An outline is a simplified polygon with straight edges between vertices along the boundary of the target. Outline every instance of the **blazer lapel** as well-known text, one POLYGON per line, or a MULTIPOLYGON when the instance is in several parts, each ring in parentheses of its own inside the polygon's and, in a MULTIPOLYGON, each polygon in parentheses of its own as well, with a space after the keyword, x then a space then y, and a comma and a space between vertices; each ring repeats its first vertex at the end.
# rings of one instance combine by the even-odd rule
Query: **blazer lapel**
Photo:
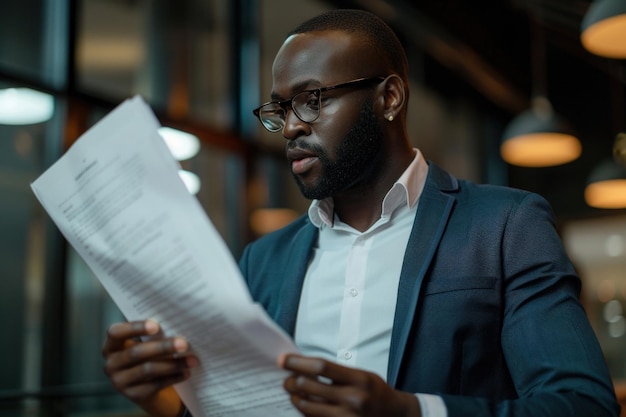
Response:
POLYGON ((295 235, 291 243, 291 249, 285 270, 291 272, 290 276, 285 278, 280 289, 280 303, 276 312, 275 321, 289 334, 293 337, 299 301, 303 283, 312 250, 318 235, 318 229, 307 221, 305 226, 295 235))
POLYGON ((397 301, 392 333, 388 369, 387 382, 392 386, 396 386, 405 347, 409 336, 417 305, 422 283, 429 267, 447 224, 455 199, 446 192, 456 191, 458 187, 456 179, 430 162, 429 172, 424 189, 420 198, 417 212, 405 253, 399 284, 397 301))

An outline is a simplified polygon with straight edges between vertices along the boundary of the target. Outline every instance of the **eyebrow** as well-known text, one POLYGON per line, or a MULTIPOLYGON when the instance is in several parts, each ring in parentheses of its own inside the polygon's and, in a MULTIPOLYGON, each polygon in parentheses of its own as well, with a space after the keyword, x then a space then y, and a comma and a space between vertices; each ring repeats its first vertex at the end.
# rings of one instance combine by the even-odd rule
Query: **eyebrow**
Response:
MULTIPOLYGON (((323 87, 322 83, 316 79, 307 79, 293 85, 291 89, 292 96, 298 92, 304 91, 307 89, 314 89, 323 87)), ((272 100, 281 100, 282 98, 280 95, 273 91, 270 96, 272 100)))

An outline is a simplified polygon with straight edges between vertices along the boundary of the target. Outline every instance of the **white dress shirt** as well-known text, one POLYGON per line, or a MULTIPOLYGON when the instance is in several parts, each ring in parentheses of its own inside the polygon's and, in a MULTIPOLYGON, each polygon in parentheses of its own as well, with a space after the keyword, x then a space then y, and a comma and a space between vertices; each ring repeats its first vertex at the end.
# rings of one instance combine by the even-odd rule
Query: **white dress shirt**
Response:
MULTIPOLYGON (((405 252, 417 208, 419 198, 424 186, 428 170, 427 164, 419 150, 415 149, 416 155, 413 161, 388 192, 383 200, 381 217, 368 230, 361 232, 343 222, 334 212, 332 199, 314 200, 309 208, 308 214, 311 221, 320 231, 303 285, 295 329, 295 342, 303 354, 320 357, 348 366, 371 371, 386 380, 392 329, 394 318, 399 280, 405 252)), ((424 417, 445 417, 447 413, 441 397, 417 393, 424 417)))

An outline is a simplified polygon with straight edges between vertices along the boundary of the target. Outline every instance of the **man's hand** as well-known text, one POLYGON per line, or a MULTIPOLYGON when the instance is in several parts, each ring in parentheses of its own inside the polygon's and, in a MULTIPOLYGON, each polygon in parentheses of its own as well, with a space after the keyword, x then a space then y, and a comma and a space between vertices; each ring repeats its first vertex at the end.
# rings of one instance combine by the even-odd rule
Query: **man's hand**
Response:
POLYGON ((185 380, 190 376, 190 369, 198 365, 198 359, 190 354, 188 342, 181 337, 162 338, 159 324, 152 320, 113 324, 109 329, 102 353, 106 361, 104 369, 116 390, 154 416, 173 417, 180 413, 183 405, 172 385, 185 380), (147 341, 140 341, 140 337, 154 338, 147 341))
POLYGON ((284 381, 284 387, 291 397, 291 401, 298 410, 308 417, 346 417, 350 416, 371 417, 421 417, 421 412, 417 398, 412 394, 395 390, 387 384, 378 376, 370 372, 345 367, 322 359, 289 354, 283 358, 281 366, 285 369, 294 373, 284 381))

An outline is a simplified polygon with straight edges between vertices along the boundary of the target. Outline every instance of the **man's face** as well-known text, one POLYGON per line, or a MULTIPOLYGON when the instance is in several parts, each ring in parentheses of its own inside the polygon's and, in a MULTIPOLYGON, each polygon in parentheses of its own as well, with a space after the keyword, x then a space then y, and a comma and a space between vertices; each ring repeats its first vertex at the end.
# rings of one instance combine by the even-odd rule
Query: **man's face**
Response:
MULTIPOLYGON (((322 93, 320 118, 310 123, 304 123, 290 110, 287 115, 283 135, 288 140, 286 147, 292 173, 305 197, 319 199, 333 196, 363 182, 375 170, 382 153, 383 135, 375 109, 375 98, 376 84, 363 88, 338 89, 322 93)), ((376 61, 362 52, 362 48, 354 38, 342 32, 326 31, 295 35, 287 40, 277 55, 273 68, 273 99, 288 99, 298 92, 337 84, 360 78, 384 75, 378 68, 376 61)))
MULTIPOLYGON (((382 153, 380 152, 383 139, 383 134, 373 109, 371 99, 367 99, 363 105, 359 117, 344 137, 332 151, 334 156, 329 155, 326 148, 322 145, 310 143, 305 139, 300 138, 287 143, 287 149, 296 148, 309 151, 316 156, 319 170, 313 181, 306 181, 307 176, 298 174, 292 171, 295 180, 303 195, 310 199, 324 199, 349 188, 367 176, 377 166, 376 160, 382 153)), ((290 160, 290 166, 294 165, 290 160)))

